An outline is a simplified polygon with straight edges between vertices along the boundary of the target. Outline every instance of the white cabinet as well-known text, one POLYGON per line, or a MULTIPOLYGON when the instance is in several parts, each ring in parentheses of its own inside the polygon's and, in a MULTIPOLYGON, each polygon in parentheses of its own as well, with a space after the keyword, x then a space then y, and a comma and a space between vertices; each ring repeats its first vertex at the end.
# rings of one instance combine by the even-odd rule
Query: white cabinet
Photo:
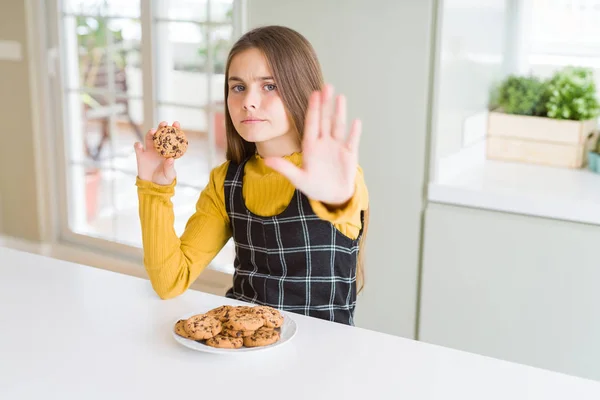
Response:
POLYGON ((426 212, 426 216, 420 316, 420 340, 428 342, 574 375, 600 380, 600 226, 590 225, 437 204, 430 204, 426 212))

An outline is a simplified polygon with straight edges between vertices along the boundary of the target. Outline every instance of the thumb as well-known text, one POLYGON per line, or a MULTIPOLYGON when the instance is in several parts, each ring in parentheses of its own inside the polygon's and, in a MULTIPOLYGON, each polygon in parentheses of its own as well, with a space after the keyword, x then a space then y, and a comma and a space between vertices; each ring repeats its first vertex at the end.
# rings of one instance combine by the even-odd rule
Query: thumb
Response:
POLYGON ((291 162, 282 158, 272 157, 270 158, 265 158, 264 163, 269 167, 273 169, 278 172, 284 176, 298 189, 303 190, 304 185, 306 180, 304 171, 296 166, 291 162))
POLYGON ((174 166, 174 159, 172 158, 168 158, 170 159, 165 160, 163 164, 163 173, 166 179, 172 182, 176 177, 176 172, 174 166))

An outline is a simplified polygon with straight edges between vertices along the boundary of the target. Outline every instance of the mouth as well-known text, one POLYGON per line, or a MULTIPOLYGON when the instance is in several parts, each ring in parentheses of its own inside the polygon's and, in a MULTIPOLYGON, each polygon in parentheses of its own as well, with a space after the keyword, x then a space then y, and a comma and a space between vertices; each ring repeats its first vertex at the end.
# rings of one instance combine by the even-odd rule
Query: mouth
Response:
POLYGON ((264 120, 255 118, 247 118, 243 120, 242 119, 242 123, 247 124, 254 124, 262 122, 264 122, 264 120))

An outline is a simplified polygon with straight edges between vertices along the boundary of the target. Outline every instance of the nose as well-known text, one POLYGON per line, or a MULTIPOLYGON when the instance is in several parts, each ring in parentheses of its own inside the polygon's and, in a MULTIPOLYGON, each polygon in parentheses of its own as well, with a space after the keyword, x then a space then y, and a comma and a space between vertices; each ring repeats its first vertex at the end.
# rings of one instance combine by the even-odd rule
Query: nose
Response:
POLYGON ((257 91, 251 89, 247 89, 245 95, 243 102, 243 106, 244 110, 248 111, 251 110, 256 110, 258 107, 260 103, 260 99, 259 94, 255 92, 257 91))

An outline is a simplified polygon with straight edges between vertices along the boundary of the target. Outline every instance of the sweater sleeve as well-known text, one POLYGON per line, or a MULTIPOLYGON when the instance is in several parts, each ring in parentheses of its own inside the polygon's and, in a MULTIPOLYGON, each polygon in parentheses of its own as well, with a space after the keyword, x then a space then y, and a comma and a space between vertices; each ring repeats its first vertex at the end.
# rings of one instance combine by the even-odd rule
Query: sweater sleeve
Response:
POLYGON ((171 198, 174 194, 176 182, 168 186, 162 186, 136 178, 136 185, 138 189, 139 211, 142 233, 144 264, 155 292, 163 299, 172 298, 184 293, 225 245, 231 236, 231 229, 224 202, 224 182, 227 169, 227 162, 211 171, 209 183, 201 193, 196 205, 196 211, 190 218, 180 239, 174 229, 174 213, 171 198))

